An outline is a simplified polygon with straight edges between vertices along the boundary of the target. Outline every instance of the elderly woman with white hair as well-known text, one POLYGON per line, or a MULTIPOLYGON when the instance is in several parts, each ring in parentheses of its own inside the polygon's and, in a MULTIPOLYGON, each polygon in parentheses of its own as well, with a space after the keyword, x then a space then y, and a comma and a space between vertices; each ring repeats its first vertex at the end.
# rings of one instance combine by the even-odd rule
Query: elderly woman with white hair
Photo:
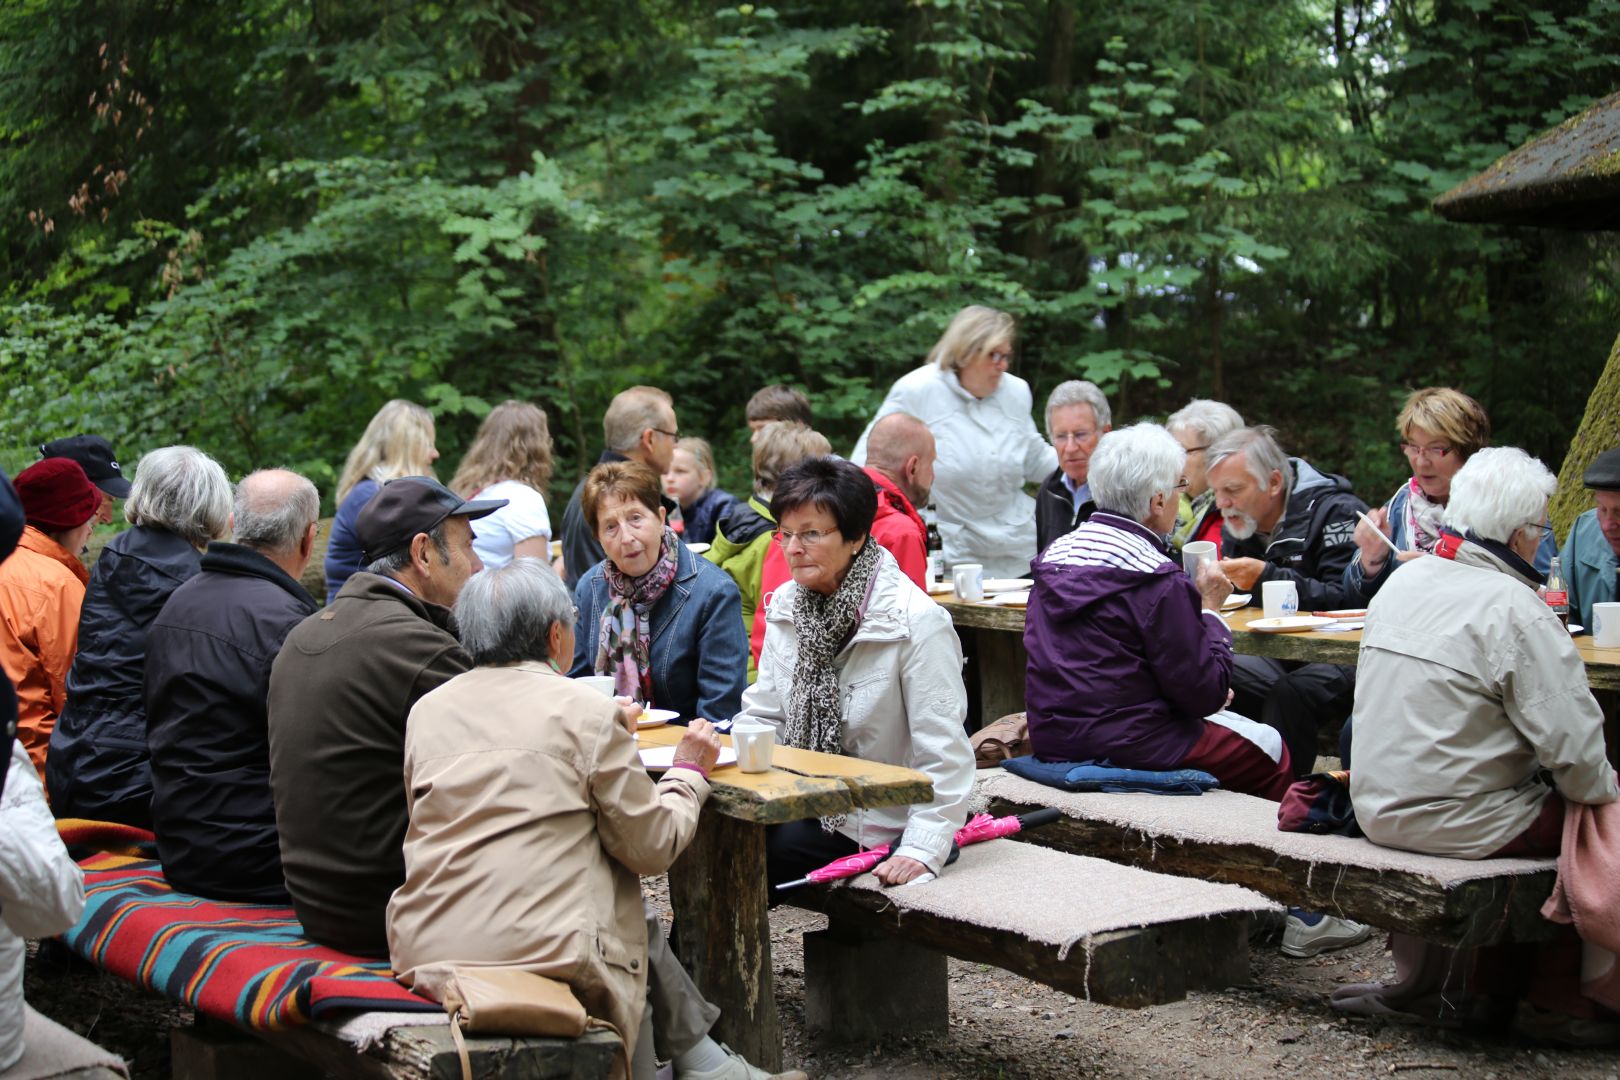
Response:
POLYGON ((1097 510, 1078 528, 1054 541, 1037 560, 1024 637, 1029 656, 1026 680, 1027 719, 1035 757, 1046 762, 1109 761, 1120 767, 1143 770, 1197 769, 1213 774, 1225 788, 1278 800, 1291 780, 1287 751, 1274 730, 1222 711, 1228 701, 1233 660, 1232 636, 1218 612, 1233 586, 1213 562, 1201 564, 1195 585, 1162 541, 1177 513, 1186 454, 1163 427, 1145 422, 1104 436, 1091 460, 1089 482, 1097 510))
POLYGON ((153 449, 140 459, 123 513, 132 527, 109 540, 93 567, 80 616, 78 646, 66 681, 67 701, 52 733, 45 774, 53 810, 60 817, 82 817, 150 828, 152 791, 143 693, 147 632, 173 591, 200 571, 201 553, 210 541, 223 539, 228 531, 234 494, 223 468, 205 453, 188 445, 153 449))
MULTIPOLYGON (((1541 462, 1514 448, 1481 448, 1452 476, 1441 531, 1430 558, 1415 559, 1385 581, 1371 602, 1359 655, 1354 712, 1356 764, 1349 787, 1358 823, 1370 841, 1394 848, 1467 859, 1560 854, 1560 880, 1571 870, 1563 820, 1573 804, 1600 805, 1620 800, 1615 771, 1605 754, 1604 717, 1588 686, 1583 663, 1567 632, 1535 589, 1543 580, 1533 565, 1556 480, 1541 462)), ((1521 979, 1528 960, 1530 997, 1515 1023, 1538 1036, 1564 1041, 1620 1037, 1620 1030, 1580 994, 1581 943, 1570 934, 1511 960, 1521 979)), ((1334 993, 1334 1005, 1349 1012, 1420 1012, 1432 1019, 1463 997, 1456 973, 1488 970, 1398 934, 1394 943, 1397 983, 1345 986, 1334 993)), ((1586 894, 1591 878, 1573 877, 1566 896, 1586 894)))
POLYGON ((1189 541, 1215 542, 1219 554, 1223 520, 1207 477, 1207 450, 1221 437, 1244 426, 1243 417, 1230 405, 1210 399, 1194 399, 1168 417, 1165 426, 1187 454, 1184 474, 1188 487, 1181 493, 1180 504, 1170 542, 1173 550, 1180 551, 1189 541))
POLYGON ((1037 549, 1035 501, 1024 493, 1024 484, 1044 481, 1057 465, 1057 454, 1036 430, 1032 415, 1032 394, 1027 382, 1007 372, 1013 356, 1014 324, 1010 314, 974 304, 959 311, 929 354, 925 365, 906 374, 893 385, 850 456, 855 465, 866 465, 866 442, 877 419, 900 411, 922 419, 936 438, 937 455, 932 493, 946 564, 980 563, 988 576, 1019 577, 1026 574, 1037 549))
POLYGON ((1056 538, 1070 531, 1086 518, 1095 505, 1088 481, 1090 460, 1102 436, 1112 429, 1111 409, 1101 389, 1088 380, 1069 380, 1058 385, 1048 398, 1045 413, 1045 431, 1058 456, 1058 466, 1037 491, 1037 552, 1042 551, 1056 538))

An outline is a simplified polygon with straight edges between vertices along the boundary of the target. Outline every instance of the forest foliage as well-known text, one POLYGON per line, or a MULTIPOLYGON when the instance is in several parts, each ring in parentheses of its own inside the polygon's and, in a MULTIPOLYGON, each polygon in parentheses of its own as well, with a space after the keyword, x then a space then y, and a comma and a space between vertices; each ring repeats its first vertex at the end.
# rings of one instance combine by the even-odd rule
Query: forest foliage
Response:
POLYGON ((235 472, 273 463, 305 470, 326 491, 370 412, 394 395, 424 401, 439 419, 441 450, 453 462, 487 407, 510 396, 543 404, 558 445, 560 490, 595 459, 606 399, 632 381, 662 385, 676 396, 682 430, 714 439, 733 489, 747 486, 743 402, 766 381, 805 387, 834 446, 847 448, 891 382, 917 364, 954 310, 971 301, 1007 308, 1020 319, 1017 370, 1043 395, 1063 378, 1091 377, 1109 391, 1118 422, 1163 415, 1193 396, 1218 396, 1380 500, 1402 475, 1391 420, 1407 389, 1435 383, 1462 386, 1487 404, 1501 441, 1522 445, 1557 467, 1620 323, 1620 246, 1604 235, 1445 224, 1428 209, 1431 198, 1620 84, 1620 0, 1119 0, 920 0, 723 6, 682 0, 465 0, 456 4, 379 0, 15 0, 0 9, 0 463, 15 468, 41 439, 88 429, 108 435, 128 458, 164 442, 202 445, 235 472))

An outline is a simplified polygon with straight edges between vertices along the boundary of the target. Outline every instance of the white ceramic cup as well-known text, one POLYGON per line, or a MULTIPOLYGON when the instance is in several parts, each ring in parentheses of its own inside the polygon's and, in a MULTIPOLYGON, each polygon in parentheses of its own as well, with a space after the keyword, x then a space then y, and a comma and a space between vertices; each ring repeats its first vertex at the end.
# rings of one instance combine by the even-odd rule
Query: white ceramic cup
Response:
POLYGON ((984 599, 984 578, 982 565, 974 563, 960 563, 952 566, 952 580, 955 593, 962 600, 976 601, 984 599))
POLYGON ((773 726, 755 721, 745 720, 733 724, 730 732, 737 755, 739 769, 746 773, 763 773, 770 771, 776 730, 773 726))
POLYGON ((1298 613, 1298 598, 1296 584, 1291 580, 1262 582, 1262 597, 1265 618, 1276 618, 1293 616, 1298 613))
POLYGON ((613 676, 595 675, 577 677, 575 681, 594 690, 610 698, 615 695, 615 680, 613 676))
POLYGON ((1620 602, 1601 602, 1592 605, 1592 626, 1588 628, 1592 635, 1596 646, 1606 648, 1620 648, 1620 602))
POLYGON ((1186 572, 1196 583, 1199 562, 1216 562, 1216 545, 1209 541, 1193 541, 1184 545, 1182 552, 1184 568, 1186 572))

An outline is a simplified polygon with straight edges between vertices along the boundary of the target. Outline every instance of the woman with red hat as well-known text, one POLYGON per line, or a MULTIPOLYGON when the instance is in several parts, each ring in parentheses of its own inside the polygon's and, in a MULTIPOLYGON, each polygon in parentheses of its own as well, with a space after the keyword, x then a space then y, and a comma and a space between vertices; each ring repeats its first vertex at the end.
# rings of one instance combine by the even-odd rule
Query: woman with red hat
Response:
POLYGON ((75 652, 79 619, 88 573, 78 557, 94 525, 102 496, 78 463, 66 458, 45 458, 19 473, 14 483, 27 523, 15 552, 0 565, 0 664, 15 686, 18 700, 18 737, 42 778, 50 733, 65 701, 65 680, 75 652))

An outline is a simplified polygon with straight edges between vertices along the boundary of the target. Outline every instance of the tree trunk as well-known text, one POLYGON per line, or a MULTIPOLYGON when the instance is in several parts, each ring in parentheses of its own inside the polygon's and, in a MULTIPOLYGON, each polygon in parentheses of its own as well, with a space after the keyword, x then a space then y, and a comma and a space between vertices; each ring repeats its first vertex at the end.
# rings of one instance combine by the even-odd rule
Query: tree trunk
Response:
POLYGON ((1617 337, 1604 369, 1588 400, 1583 418, 1565 455, 1558 479, 1558 491, 1551 503, 1551 519, 1560 542, 1565 538, 1575 518, 1592 504, 1591 495, 1582 482, 1582 475, 1599 454, 1620 446, 1620 337, 1617 337))

